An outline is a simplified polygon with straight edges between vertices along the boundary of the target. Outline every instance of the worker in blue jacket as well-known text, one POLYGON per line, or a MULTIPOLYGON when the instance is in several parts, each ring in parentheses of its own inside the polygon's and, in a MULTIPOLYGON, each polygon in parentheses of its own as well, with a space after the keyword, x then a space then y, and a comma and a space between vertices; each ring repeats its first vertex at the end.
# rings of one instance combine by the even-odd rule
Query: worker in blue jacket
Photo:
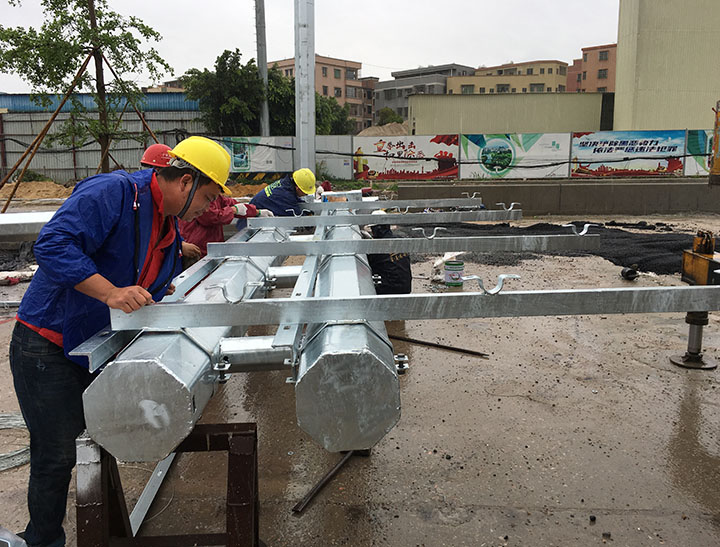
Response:
POLYGON ((20 305, 10 347, 10 363, 19 404, 30 434, 31 453, 28 504, 30 520, 23 534, 29 546, 62 546, 66 543, 63 527, 69 482, 76 459, 75 439, 85 427, 82 394, 93 378, 86 359, 67 355, 70 351, 108 325, 110 309, 121 309, 128 314, 175 291, 171 281, 181 270, 181 241, 176 218, 191 220, 202 213, 221 192, 230 193, 225 185, 229 173, 230 156, 220 144, 203 137, 190 137, 177 145, 170 153, 172 160, 168 167, 144 170, 131 174, 121 171, 98 175, 79 182, 71 195, 41 231, 34 248, 39 267, 20 305))
MULTIPOLYGON (((251 199, 250 204, 254 205, 259 211, 268 210, 272 212, 274 216, 297 216, 303 214, 303 210, 300 206, 303 201, 301 197, 307 195, 313 195, 315 191, 316 177, 309 168, 302 168, 268 185, 251 199)), ((245 228, 247 223, 245 218, 240 218, 236 224, 239 230, 245 228)))

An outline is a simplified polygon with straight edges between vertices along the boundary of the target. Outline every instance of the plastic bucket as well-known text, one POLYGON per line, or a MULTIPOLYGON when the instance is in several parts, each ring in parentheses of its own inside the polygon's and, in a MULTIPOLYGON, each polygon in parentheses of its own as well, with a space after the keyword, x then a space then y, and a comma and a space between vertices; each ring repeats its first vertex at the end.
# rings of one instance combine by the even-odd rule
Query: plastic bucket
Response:
POLYGON ((462 277, 464 276, 464 261, 446 261, 444 264, 444 280, 446 287, 461 288, 463 285, 462 277))

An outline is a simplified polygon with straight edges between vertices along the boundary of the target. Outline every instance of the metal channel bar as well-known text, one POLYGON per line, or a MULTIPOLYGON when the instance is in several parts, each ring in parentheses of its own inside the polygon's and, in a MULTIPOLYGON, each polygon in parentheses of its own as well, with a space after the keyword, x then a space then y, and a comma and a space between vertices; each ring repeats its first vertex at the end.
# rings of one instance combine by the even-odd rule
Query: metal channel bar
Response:
POLYGON ((143 523, 148 511, 172 464, 177 453, 173 452, 158 463, 139 498, 129 517, 133 536, 135 536, 143 523))
POLYGON ((220 360, 230 365, 228 373, 260 371, 279 370, 286 369, 285 360, 292 358, 292 347, 285 346, 273 347, 273 336, 254 336, 250 337, 225 338, 220 340, 219 348, 220 360))
POLYGON ((339 209, 347 209, 359 211, 367 211, 396 208, 404 209, 409 207, 423 209, 428 208, 437 209, 447 207, 478 207, 482 205, 482 199, 476 198, 446 198, 444 199, 390 200, 379 200, 356 202, 324 202, 304 203, 299 205, 301 209, 316 212, 331 211, 339 209))
POLYGON ((0 241, 10 242, 19 241, 34 241, 42 228, 52 217, 56 211, 44 211, 42 212, 32 212, 8 213, 0 214, 0 241))
MULTIPOLYGON (((292 294, 293 299, 309 297, 314 289, 319 260, 317 256, 307 257, 303 265, 301 273, 297 281, 292 294)), ((297 348, 302 332, 303 324, 291 324, 281 323, 278 328, 272 343, 273 347, 280 347, 285 346, 293 348, 297 348)))
POLYGON ((383 239, 298 241, 255 243, 209 243, 208 248, 208 256, 218 257, 245 254, 252 256, 355 254, 385 254, 401 252, 434 254, 450 251, 503 252, 535 252, 579 250, 598 250, 600 245, 600 235, 541 235, 537 236, 495 236, 435 238, 391 238, 383 239))
MULTIPOLYGON (((455 212, 413 213, 392 215, 384 218, 384 223, 396 225, 419 224, 442 224, 462 222, 485 221, 499 221, 520 220, 522 216, 522 210, 485 210, 465 212, 455 212)), ((286 217, 257 217, 248 219, 248 228, 274 227, 289 228, 300 226, 323 226, 348 225, 377 224, 379 219, 377 215, 365 214, 354 215, 350 214, 334 215, 286 217)))
POLYGON ((241 324, 251 325, 307 322, 309 318, 326 321, 363 319, 369 321, 394 320, 505 317, 707 311, 720 310, 720 286, 694 286, 688 287, 615 288, 567 290, 501 292, 493 295, 481 293, 386 295, 381 298, 374 296, 364 296, 337 298, 327 297, 308 299, 271 299, 233 304, 215 303, 181 304, 162 304, 144 307, 130 315, 118 310, 111 310, 112 329, 170 328, 241 324))
POLYGON ((135 338, 139 331, 111 331, 109 325, 69 352, 70 356, 82 356, 87 357, 89 364, 89 372, 94 372, 104 365, 116 354, 135 338))

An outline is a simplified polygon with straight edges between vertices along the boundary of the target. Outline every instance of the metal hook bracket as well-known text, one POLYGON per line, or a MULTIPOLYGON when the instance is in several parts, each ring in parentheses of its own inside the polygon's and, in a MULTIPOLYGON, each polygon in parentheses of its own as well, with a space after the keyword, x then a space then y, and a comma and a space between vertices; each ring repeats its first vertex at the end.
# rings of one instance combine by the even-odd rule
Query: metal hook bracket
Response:
POLYGON ((522 204, 518 202, 513 202, 511 203, 509 209, 504 202, 499 202, 495 205, 501 206, 505 211, 509 211, 514 210, 514 207, 517 206, 519 207, 522 204))
POLYGON ((577 225, 573 224, 565 224, 561 226, 571 228, 572 232, 576 235, 583 236, 587 234, 591 226, 592 227, 598 226, 598 224, 586 223, 588 224, 585 224, 581 232, 578 233, 577 225))
POLYGON ((500 274, 497 280, 497 284, 494 288, 487 290, 485 288, 482 280, 479 276, 475 275, 466 276, 462 277, 462 281, 467 281, 476 280, 482 293, 486 295, 491 295, 498 294, 503 288, 504 283, 506 279, 520 279, 520 276, 515 274, 500 274))
POLYGON ((413 230, 411 231, 417 231, 421 232, 424 238, 430 240, 434 239, 439 231, 447 231, 447 228, 443 227, 434 227, 432 235, 427 235, 424 228, 420 227, 416 227, 411 229, 413 230))

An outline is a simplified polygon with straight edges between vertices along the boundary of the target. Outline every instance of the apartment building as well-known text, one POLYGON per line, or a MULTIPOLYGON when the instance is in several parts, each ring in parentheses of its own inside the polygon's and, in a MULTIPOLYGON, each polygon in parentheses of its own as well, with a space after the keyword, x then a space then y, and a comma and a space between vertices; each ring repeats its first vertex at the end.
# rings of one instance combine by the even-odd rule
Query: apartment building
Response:
POLYGON ((446 82, 449 77, 474 74, 475 68, 457 64, 446 64, 392 72, 391 74, 394 79, 376 83, 375 89, 375 119, 382 108, 389 107, 406 120, 408 116, 408 97, 414 94, 446 94, 446 82))
MULTIPOLYGON (((360 78, 362 63, 358 62, 327 57, 315 54, 315 89, 318 94, 328 97, 334 97, 341 106, 347 104, 349 105, 349 116, 355 119, 357 131, 372 125, 373 115, 373 90, 378 78, 360 78)), ((278 66, 282 74, 290 78, 295 76, 295 58, 268 62, 268 67, 278 66)))
POLYGON ((582 48, 582 58, 573 60, 573 64, 568 70, 566 87, 568 92, 615 92, 615 83, 617 48, 617 44, 602 45, 582 48))
POLYGON ((556 60, 539 60, 519 63, 510 63, 497 66, 481 67, 474 71, 474 75, 448 77, 447 82, 447 94, 484 94, 507 93, 553 93, 566 91, 568 64, 562 61, 556 60))

